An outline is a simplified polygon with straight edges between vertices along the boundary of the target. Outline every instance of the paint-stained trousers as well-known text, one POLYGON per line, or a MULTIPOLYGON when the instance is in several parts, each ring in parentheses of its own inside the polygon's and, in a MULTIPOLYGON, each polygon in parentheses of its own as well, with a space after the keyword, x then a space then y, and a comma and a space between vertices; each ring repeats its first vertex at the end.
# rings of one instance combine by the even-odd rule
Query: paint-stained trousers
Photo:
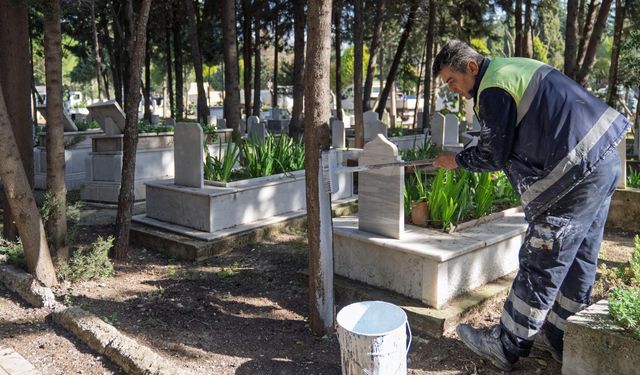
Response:
POLYGON ((595 170, 547 211, 529 223, 524 242, 519 253, 519 269, 502 312, 500 324, 502 329, 501 340, 505 350, 518 357, 528 356, 536 333, 545 334, 554 348, 561 352, 564 332, 567 318, 585 308, 589 303, 596 275, 598 254, 611 199, 621 173, 621 163, 616 151, 611 153, 598 164, 595 170))

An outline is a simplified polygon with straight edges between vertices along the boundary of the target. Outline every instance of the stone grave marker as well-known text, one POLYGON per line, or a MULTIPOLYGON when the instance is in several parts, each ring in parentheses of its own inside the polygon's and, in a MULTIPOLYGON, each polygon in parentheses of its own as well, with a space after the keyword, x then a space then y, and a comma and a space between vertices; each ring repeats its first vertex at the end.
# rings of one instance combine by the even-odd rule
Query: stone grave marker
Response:
POLYGON ((439 112, 435 112, 433 116, 431 123, 431 143, 435 144, 438 147, 443 147, 445 140, 445 116, 439 112))
POLYGON ((345 128, 343 122, 333 117, 330 121, 331 125, 332 147, 335 148, 345 148, 346 146, 345 128))
MULTIPOLYGON (((63 122, 64 132, 73 132, 78 131, 78 130, 75 124, 67 112, 63 110, 63 122)), ((47 116, 46 105, 38 105, 37 108, 38 110, 45 120, 47 120, 47 116)))
POLYGON ((86 106, 92 116, 99 124, 106 135, 115 135, 123 133, 125 126, 125 115, 119 105, 114 99, 109 101, 99 102, 86 106))
POLYGON ((444 131, 444 145, 457 145, 459 142, 459 121, 456 115, 452 114, 448 114, 445 116, 444 131))
MULTIPOLYGON (((359 173, 358 193, 359 207, 358 211, 359 223, 359 230, 365 231, 396 239, 401 237, 404 227, 404 207, 403 203, 404 185, 404 168, 392 167, 362 172, 359 173)), ((371 142, 365 144, 362 156, 358 159, 360 165, 387 163, 401 161, 397 147, 382 135, 378 134, 371 142)))
POLYGON ((266 137, 267 131, 264 122, 260 122, 258 116, 250 116, 248 120, 248 127, 247 131, 248 135, 248 139, 251 141, 257 140, 258 141, 264 141, 266 137))
POLYGON ((379 121, 380 119, 377 112, 370 110, 363 113, 363 122, 365 123, 371 121, 379 121))
POLYGON ((218 130, 219 129, 225 129, 226 127, 226 119, 222 118, 217 118, 216 125, 218 130))
POLYGON ((175 184, 183 186, 199 188, 204 188, 204 168, 203 163, 204 153, 202 145, 203 143, 203 132, 201 126, 196 123, 178 123, 174 131, 174 152, 175 184))
POLYGON ((378 119, 376 112, 368 111, 363 114, 363 131, 364 143, 368 142, 372 140, 379 134, 381 134, 387 137, 387 126, 383 122, 378 119))

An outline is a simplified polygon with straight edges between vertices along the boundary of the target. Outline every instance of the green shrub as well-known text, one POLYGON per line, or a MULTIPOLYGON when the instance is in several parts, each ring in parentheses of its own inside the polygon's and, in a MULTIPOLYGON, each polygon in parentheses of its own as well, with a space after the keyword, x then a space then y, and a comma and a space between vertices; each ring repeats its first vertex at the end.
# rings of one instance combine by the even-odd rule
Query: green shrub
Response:
POLYGON ((7 263, 14 265, 20 268, 26 268, 26 260, 25 260, 23 247, 21 241, 13 242, 8 241, 1 237, 0 238, 0 255, 4 255, 6 257, 7 263))
POLYGON ((638 339, 640 340, 640 288, 617 288, 612 290, 609 296, 609 310, 611 315, 615 321, 628 330, 638 339))
POLYGON ((86 119, 76 124, 78 131, 85 131, 91 129, 96 129, 100 128, 100 126, 98 122, 94 119, 87 121, 86 119))
POLYGON ((286 135, 281 135, 277 142, 272 134, 268 134, 263 141, 255 139, 244 143, 242 147, 245 160, 245 164, 242 175, 251 178, 262 177, 269 176, 273 174, 290 172, 303 169, 304 167, 304 144, 302 140, 296 141, 286 135))
POLYGON ((629 172, 627 176, 627 186, 633 188, 640 188, 640 170, 632 169, 634 168, 629 168, 629 172))
POLYGON ((58 272, 58 276, 62 279, 72 282, 106 278, 112 276, 114 272, 113 265, 108 256, 109 250, 112 248, 114 239, 112 235, 105 239, 101 235, 90 247, 85 249, 81 248, 77 249, 70 258, 68 263, 62 263, 58 272))
POLYGON ((236 144, 229 140, 223 156, 222 153, 222 147, 219 148, 219 153, 216 157, 211 155, 206 144, 204 146, 205 157, 204 172, 204 180, 211 180, 227 182, 230 180, 234 167, 238 160, 239 156, 239 149, 236 144))
POLYGON ((174 126, 170 125, 152 124, 147 120, 141 120, 138 125, 138 132, 141 133, 157 133, 155 134, 170 132, 174 132, 174 126))

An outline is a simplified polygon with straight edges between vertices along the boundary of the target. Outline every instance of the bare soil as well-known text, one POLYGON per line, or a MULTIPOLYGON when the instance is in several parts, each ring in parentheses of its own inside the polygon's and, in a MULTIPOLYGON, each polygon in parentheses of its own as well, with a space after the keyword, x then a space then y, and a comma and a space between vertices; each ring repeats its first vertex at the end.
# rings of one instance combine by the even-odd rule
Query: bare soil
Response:
MULTIPOLYGON (((272 241, 242 246, 222 256, 196 263, 172 260, 149 249, 131 247, 128 260, 115 262, 116 276, 110 279, 73 284, 61 284, 56 293, 62 302, 83 307, 101 317, 124 333, 197 373, 204 374, 340 374, 340 352, 336 336, 313 337, 308 326, 308 297, 306 281, 299 273, 307 268, 307 245, 305 233, 292 232, 280 235, 272 241)), ((0 286, 0 344, 14 348, 45 374, 122 374, 121 370, 104 357, 97 354, 52 322, 44 309, 32 308, 21 302, 19 298, 0 286)), ((441 338, 415 337, 409 355, 409 374, 493 374, 501 372, 465 348, 452 331, 441 338)), ((632 233, 607 232, 602 253, 609 262, 622 262, 629 259, 632 248, 632 233)), ((533 350, 531 356, 518 362, 515 374, 560 374, 560 366, 548 354, 533 350)), ((503 301, 499 300, 468 317, 467 321, 477 327, 490 327, 498 322, 503 301)), ((114 228, 108 227, 81 227, 80 242, 89 243, 99 234, 108 234, 114 228)))

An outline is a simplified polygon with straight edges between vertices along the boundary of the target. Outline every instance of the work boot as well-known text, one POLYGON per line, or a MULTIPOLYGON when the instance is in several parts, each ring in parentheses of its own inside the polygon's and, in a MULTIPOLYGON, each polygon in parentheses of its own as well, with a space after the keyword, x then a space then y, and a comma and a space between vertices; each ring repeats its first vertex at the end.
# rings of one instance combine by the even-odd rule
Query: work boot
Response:
POLYGON ((562 363, 562 353, 557 350, 552 346, 544 332, 540 331, 535 337, 533 347, 539 350, 548 352, 557 363, 562 363))
POLYGON ((504 352, 500 337, 501 330, 499 326, 488 329, 476 329, 466 324, 459 324, 456 330, 463 343, 475 353, 483 358, 488 360, 498 368, 504 371, 512 371, 512 365, 507 358, 504 352))

